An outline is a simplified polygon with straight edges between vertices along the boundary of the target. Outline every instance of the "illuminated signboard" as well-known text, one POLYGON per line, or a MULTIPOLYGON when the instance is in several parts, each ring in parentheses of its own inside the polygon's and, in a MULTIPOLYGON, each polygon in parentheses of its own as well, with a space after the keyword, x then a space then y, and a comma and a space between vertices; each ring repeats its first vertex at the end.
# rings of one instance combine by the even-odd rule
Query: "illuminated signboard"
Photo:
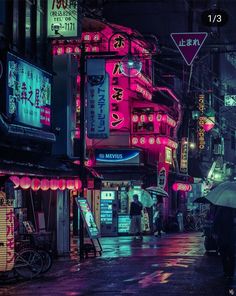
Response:
POLYGON ((165 147, 165 163, 172 164, 172 149, 168 147, 165 147))
POLYGON ((0 206, 0 272, 3 271, 8 271, 12 269, 14 265, 14 219, 13 206, 9 206, 3 205, 4 206, 0 206))
POLYGON ((106 64, 106 70, 109 74, 110 80, 109 94, 110 100, 110 129, 115 130, 126 129, 130 128, 129 102, 129 94, 128 90, 129 86, 128 82, 129 78, 123 75, 121 71, 121 65, 119 60, 114 61, 108 61, 106 64))
MULTIPOLYGON (((205 131, 203 127, 203 126, 205 122, 205 118, 204 116, 200 116, 198 120, 198 146, 201 150, 205 148, 205 131)), ((204 98, 205 98, 203 94, 200 94, 198 98, 198 108, 200 112, 201 115, 205 114, 204 113, 205 107, 204 98)))
POLYGON ((114 165, 114 163, 117 165, 132 164, 130 165, 136 164, 140 164, 140 151, 138 150, 131 150, 105 149, 97 149, 95 152, 96 164, 104 165, 105 164, 110 165, 114 165))
POLYGON ((188 138, 182 138, 181 141, 181 149, 180 166, 180 172, 185 173, 189 172, 188 171, 188 138))
POLYGON ((47 36, 53 38, 62 38, 79 37, 80 31, 80 19, 78 7, 78 1, 74 0, 48 0, 47 11, 47 36))
POLYGON ((23 60, 8 52, 8 67, 7 90, 7 114, 16 122, 39 128, 49 128, 51 123, 51 83, 52 75, 23 60))
POLYGON ((87 88, 87 132, 88 138, 93 139, 108 138, 110 133, 109 124, 109 82, 108 75, 104 72, 105 64, 105 59, 90 59, 87 63, 87 75, 88 79, 87 88))
POLYGON ((236 106, 236 95, 225 95, 224 98, 224 105, 227 106, 236 106))
POLYGON ((87 200, 84 198, 77 198, 77 204, 80 210, 88 232, 90 238, 93 239, 98 238, 100 235, 100 233, 97 226, 92 212, 87 200))

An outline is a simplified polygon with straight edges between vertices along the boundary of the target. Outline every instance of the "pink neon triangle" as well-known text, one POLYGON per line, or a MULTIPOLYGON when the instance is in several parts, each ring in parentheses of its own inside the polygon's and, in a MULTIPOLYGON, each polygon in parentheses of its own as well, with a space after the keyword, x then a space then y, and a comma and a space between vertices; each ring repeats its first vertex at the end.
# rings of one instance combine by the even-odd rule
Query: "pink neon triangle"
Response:
POLYGON ((171 37, 181 54, 185 61, 188 65, 191 65, 193 61, 203 44, 208 34, 209 33, 203 32, 192 32, 190 33, 173 33, 172 32, 171 37))

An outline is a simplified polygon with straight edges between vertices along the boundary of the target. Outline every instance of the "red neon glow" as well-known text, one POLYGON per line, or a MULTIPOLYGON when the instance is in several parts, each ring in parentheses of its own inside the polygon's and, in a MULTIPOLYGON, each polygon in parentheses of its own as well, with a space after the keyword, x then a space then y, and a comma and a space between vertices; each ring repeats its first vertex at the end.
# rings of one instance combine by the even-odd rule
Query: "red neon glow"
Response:
POLYGON ((11 176, 10 179, 14 184, 14 188, 15 188, 19 187, 20 183, 20 178, 16 176, 11 176))
POLYGON ((132 146, 133 145, 142 145, 140 146, 147 144, 153 145, 154 144, 161 145, 169 147, 173 149, 177 149, 178 145, 176 142, 167 137, 159 136, 156 137, 152 136, 146 135, 141 137, 133 136, 131 139, 132 146))
POLYGON ((192 186, 189 184, 176 182, 176 184, 175 182, 172 186, 172 189, 175 191, 181 191, 188 192, 192 190, 192 186))
POLYGON ((176 142, 167 137, 164 137, 160 136, 156 138, 156 142, 157 144, 161 144, 169 147, 175 149, 177 149, 178 145, 176 142))
POLYGON ((122 55, 127 55, 129 51, 129 44, 130 40, 128 38, 127 40, 126 34, 118 33, 112 36, 110 40, 110 51, 115 51, 122 55))
POLYGON ((173 119, 167 114, 157 114, 156 119, 156 120, 160 122, 160 121, 163 122, 167 123, 169 126, 174 127, 176 126, 177 122, 173 119))
POLYGON ((61 190, 65 190, 66 188, 66 180, 62 179, 60 179, 58 185, 58 189, 61 190))
POLYGON ((146 87, 147 87, 151 89, 152 89, 152 81, 149 77, 145 76, 140 72, 133 78, 130 78, 133 80, 138 82, 146 87))
POLYGON ((215 117, 211 117, 203 116, 200 118, 199 119, 199 125, 207 132, 211 130, 213 127, 214 129, 215 123, 215 117))
POLYGON ((35 178, 33 178, 32 181, 31 187, 33 191, 35 191, 39 190, 41 185, 41 181, 39 179, 35 178))
POLYGON ((141 84, 136 83, 132 83, 131 86, 131 90, 135 91, 142 94, 143 97, 148 100, 152 100, 152 94, 147 90, 140 85, 141 84))
POLYGON ((67 179, 66 184, 67 189, 71 190, 75 189, 75 184, 74 180, 68 180, 67 179))
POLYGON ((48 182, 50 182, 50 189, 53 190, 57 190, 59 187, 59 180, 55 179, 52 179, 48 182))
POLYGON ((20 187, 23 189, 29 189, 31 186, 31 179, 28 177, 24 177, 20 178, 20 187))
POLYGON ((42 179, 41 182, 41 190, 45 191, 49 189, 50 187, 50 183, 48 179, 42 179))
POLYGON ((108 61, 106 64, 106 70, 109 75, 110 79, 109 94, 110 92, 110 128, 114 130, 114 129, 118 129, 125 128, 129 129, 130 125, 129 101, 128 85, 128 78, 122 74, 120 68, 120 64, 119 59, 115 61, 108 61))
POLYGON ((124 127, 126 120, 125 122, 125 117, 123 113, 119 112, 111 112, 110 115, 110 128, 113 129, 122 129, 120 128, 124 127))
POLYGON ((82 183, 80 179, 75 179, 74 181, 75 189, 78 190, 82 188, 82 183))

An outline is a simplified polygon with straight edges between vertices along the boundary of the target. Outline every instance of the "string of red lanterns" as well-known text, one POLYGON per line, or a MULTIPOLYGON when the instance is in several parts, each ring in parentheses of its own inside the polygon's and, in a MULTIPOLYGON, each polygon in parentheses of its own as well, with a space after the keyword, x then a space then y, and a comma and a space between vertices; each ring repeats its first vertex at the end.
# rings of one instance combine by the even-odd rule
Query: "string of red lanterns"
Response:
POLYGON ((25 190, 30 188, 34 191, 36 191, 40 189, 44 191, 51 189, 52 190, 58 190, 56 189, 63 190, 67 189, 72 190, 77 190, 81 189, 82 185, 82 183, 80 179, 67 179, 69 180, 61 179, 49 179, 51 180, 46 179, 30 178, 26 176, 25 177, 11 176, 10 179, 13 182, 15 186, 14 185, 15 188, 20 187, 25 190))

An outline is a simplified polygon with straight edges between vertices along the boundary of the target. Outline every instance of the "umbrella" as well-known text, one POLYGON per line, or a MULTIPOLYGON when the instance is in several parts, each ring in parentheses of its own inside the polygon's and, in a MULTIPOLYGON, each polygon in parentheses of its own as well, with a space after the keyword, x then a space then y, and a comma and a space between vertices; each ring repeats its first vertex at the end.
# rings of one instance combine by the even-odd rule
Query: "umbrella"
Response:
POLYGON ((219 206, 223 206, 227 207, 236 208, 236 182, 233 182, 227 181, 223 183, 222 183, 217 186, 206 195, 206 199, 207 199, 214 204, 219 206))
POLYGON ((139 198, 139 200, 143 205, 143 207, 149 207, 153 206, 154 202, 149 192, 143 189, 130 189, 128 192, 129 199, 130 198, 132 198, 134 194, 138 194, 139 198))
POLYGON ((208 204, 206 203, 210 204, 211 202, 207 199, 204 197, 200 197, 196 199, 192 202, 195 203, 199 203, 208 204))
POLYGON ((146 188, 147 191, 154 194, 163 196, 164 197, 168 197, 168 193, 163 189, 160 187, 151 186, 151 187, 146 188))

